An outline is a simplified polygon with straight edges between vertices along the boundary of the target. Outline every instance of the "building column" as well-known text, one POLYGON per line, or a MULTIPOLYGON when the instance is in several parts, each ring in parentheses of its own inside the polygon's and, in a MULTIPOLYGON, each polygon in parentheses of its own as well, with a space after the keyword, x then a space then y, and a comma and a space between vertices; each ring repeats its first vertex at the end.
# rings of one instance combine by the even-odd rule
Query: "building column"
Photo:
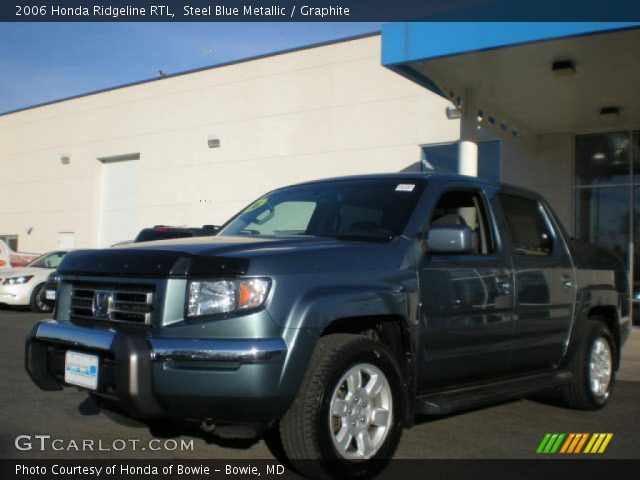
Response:
POLYGON ((460 123, 460 139, 458 157, 458 173, 462 175, 474 176, 478 176, 478 146, 477 109, 474 101, 473 94, 468 88, 465 92, 462 108, 460 123))

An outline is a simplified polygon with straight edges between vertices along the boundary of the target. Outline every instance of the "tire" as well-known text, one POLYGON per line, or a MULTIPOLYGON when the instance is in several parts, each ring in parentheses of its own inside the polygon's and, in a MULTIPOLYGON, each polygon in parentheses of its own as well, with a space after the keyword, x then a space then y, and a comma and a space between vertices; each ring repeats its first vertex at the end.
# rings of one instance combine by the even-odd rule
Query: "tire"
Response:
POLYGON ((575 382, 565 387, 561 390, 565 401, 570 407, 583 410, 597 410, 603 408, 610 399, 615 382, 615 367, 616 347, 613 335, 602 320, 590 319, 587 323, 585 332, 570 364, 570 369, 576 378, 575 382))
POLYGON ((30 310, 37 313, 41 313, 50 311, 52 309, 46 304, 45 297, 45 287, 44 283, 35 287, 32 293, 29 306, 30 310))
POLYGON ((385 467, 397 448, 402 432, 405 404, 400 371, 397 361, 389 349, 380 343, 361 335, 335 334, 321 338, 314 352, 300 390, 291 407, 279 425, 283 448, 294 467, 302 474, 310 478, 368 478, 377 474, 385 467))

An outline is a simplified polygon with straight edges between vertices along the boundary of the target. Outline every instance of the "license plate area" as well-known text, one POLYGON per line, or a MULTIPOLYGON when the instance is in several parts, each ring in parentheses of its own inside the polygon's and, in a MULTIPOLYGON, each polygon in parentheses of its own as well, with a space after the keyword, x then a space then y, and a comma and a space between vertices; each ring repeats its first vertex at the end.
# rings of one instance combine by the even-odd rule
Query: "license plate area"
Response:
POLYGON ((55 300, 56 298, 56 291, 54 290, 46 290, 45 295, 46 300, 55 300))
POLYGON ((96 391, 98 384, 99 360, 99 356, 72 351, 66 351, 65 355, 64 370, 64 379, 65 383, 78 386, 96 391))

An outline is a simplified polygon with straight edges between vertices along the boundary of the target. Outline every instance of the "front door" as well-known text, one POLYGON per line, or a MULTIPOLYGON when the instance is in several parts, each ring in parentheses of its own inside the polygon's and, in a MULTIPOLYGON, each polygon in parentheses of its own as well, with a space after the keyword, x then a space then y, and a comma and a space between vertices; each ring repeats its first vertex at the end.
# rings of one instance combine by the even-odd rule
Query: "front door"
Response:
POLYGON ((502 247, 496 232, 494 219, 487 207, 493 192, 467 189, 449 189, 442 191, 430 217, 429 226, 452 224, 469 226, 473 233, 473 251, 467 254, 457 255, 424 253, 419 267, 420 303, 419 387, 422 392, 434 389, 481 382, 501 377, 507 373, 512 338, 513 280, 510 262, 502 247))

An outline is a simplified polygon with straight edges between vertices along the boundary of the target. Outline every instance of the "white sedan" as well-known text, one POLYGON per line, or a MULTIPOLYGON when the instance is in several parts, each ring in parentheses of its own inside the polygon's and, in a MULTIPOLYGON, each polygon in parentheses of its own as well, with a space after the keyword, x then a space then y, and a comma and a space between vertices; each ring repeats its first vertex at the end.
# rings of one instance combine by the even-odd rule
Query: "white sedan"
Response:
POLYGON ((49 311, 50 307, 45 303, 45 291, 44 286, 48 276, 53 270, 57 268, 61 260, 67 252, 65 251, 55 251, 44 254, 22 267, 0 270, 0 304, 4 304, 18 306, 29 306, 32 311, 39 312, 49 311))

